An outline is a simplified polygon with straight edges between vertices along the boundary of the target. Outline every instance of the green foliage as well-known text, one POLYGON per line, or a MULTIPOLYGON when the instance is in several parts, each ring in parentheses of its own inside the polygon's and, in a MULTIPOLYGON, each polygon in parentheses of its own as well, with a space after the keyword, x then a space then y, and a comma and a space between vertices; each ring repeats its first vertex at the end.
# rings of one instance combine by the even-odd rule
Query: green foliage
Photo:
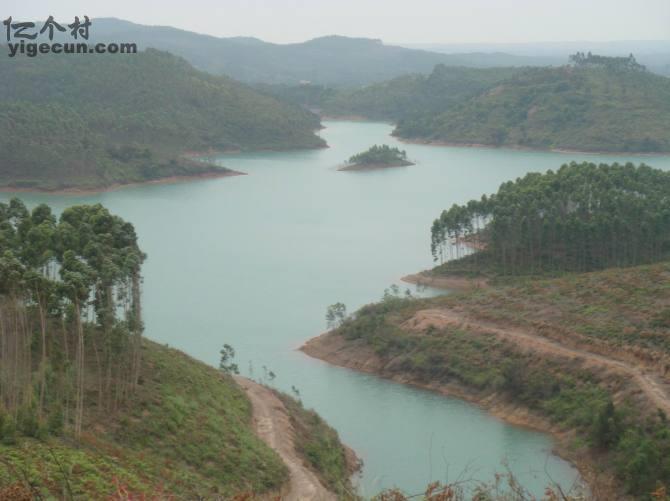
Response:
POLYGON ((500 82, 496 86, 446 110, 439 108, 404 117, 399 123, 395 132, 400 137, 464 144, 480 144, 496 146, 517 146, 544 149, 566 149, 586 151, 629 152, 663 152, 670 150, 670 80, 633 67, 628 58, 593 58, 602 61, 555 68, 527 68, 500 82))
POLYGON ((596 446, 603 448, 610 448, 617 443, 621 435, 622 427, 620 416, 615 410, 613 402, 610 399, 605 406, 601 408, 594 420, 592 435, 596 446))
POLYGON ((577 66, 592 66, 610 68, 608 69, 623 71, 644 71, 645 67, 637 62, 632 53, 627 57, 610 57, 595 55, 590 52, 586 53, 578 52, 570 56, 570 62, 577 66))
POLYGON ((615 446, 616 450, 615 460, 618 473, 623 477, 628 491, 632 493, 648 493, 655 489, 659 482, 667 485, 670 475, 670 464, 667 460, 670 450, 670 431, 666 423, 653 421, 641 426, 627 426, 623 428, 615 446))
MULTIPOLYGON (((8 204, 0 203, 0 319, 3 345, 13 348, 0 350, 0 489, 17 483, 28 484, 46 498, 104 499, 126 491, 126 498, 162 496, 165 491, 179 498, 227 498, 242 492, 262 493, 280 488, 288 474, 280 458, 253 433, 250 402, 230 376, 178 352, 141 340, 142 324, 140 301, 140 270, 145 256, 139 248, 134 227, 98 204, 67 207, 57 219, 46 204, 29 210, 15 197, 8 204)), ((222 352, 225 368, 235 373, 234 350, 226 344, 222 352)))
POLYGON ((16 443, 17 437, 16 423, 13 417, 8 413, 0 410, 0 443, 7 445, 12 445, 16 443))
POLYGON ((405 165, 410 164, 407 159, 406 151, 386 145, 374 145, 364 152, 359 153, 350 157, 348 161, 349 165, 368 166, 373 165, 386 166, 405 165))
POLYGON ((330 329, 341 326, 345 321, 347 317, 346 307, 347 306, 340 302, 331 305, 327 308, 326 319, 328 328, 330 329))
POLYGON ((496 194, 446 209, 433 224, 431 232, 431 247, 435 260, 444 259, 448 251, 460 248, 464 242, 475 241, 475 248, 485 249, 468 256, 462 261, 445 265, 444 271, 467 264, 473 272, 489 270, 502 275, 556 271, 586 271, 613 266, 627 266, 661 260, 670 254, 670 201, 666 195, 670 190, 670 174, 644 165, 602 165, 570 163, 553 172, 528 174, 522 178, 504 183, 496 194))
POLYGON ((304 83, 297 85, 257 83, 252 87, 262 93, 273 96, 282 100, 288 102, 310 109, 316 110, 320 109, 328 100, 337 95, 340 91, 333 88, 318 84, 308 83, 304 83))
POLYGON ((107 368, 106 395, 101 382, 98 391, 98 405, 111 407, 111 401, 121 401, 120 392, 135 384, 139 364, 138 351, 142 328, 139 287, 141 266, 145 258, 137 243, 137 236, 132 225, 113 215, 100 204, 75 206, 65 209, 57 221, 48 206, 42 204, 29 211, 19 199, 14 198, 7 204, 0 202, 0 325, 4 343, 14 349, 0 351, 0 404, 14 416, 17 431, 26 437, 41 438, 50 431, 59 434, 66 422, 63 406, 74 403, 74 436, 79 437, 83 418, 86 342, 92 342, 97 369, 107 368), (112 397, 112 380, 116 394, 112 397), (12 322, 11 317, 25 320, 12 322))
POLYGON ((183 491, 207 497, 213 493, 228 493, 246 490, 262 492, 279 487, 286 478, 286 469, 280 459, 254 434, 251 424, 251 405, 243 392, 230 377, 179 352, 150 343, 144 381, 131 408, 128 425, 115 427, 114 440, 127 447, 141 446, 155 456, 168 460, 179 470, 197 473, 189 482, 183 482, 183 491))
POLYGON ((318 106, 328 115, 345 116, 352 115, 370 118, 396 121, 445 111, 452 108, 464 100, 478 95, 499 82, 512 76, 520 70, 512 68, 478 69, 438 64, 429 75, 414 74, 399 76, 387 82, 373 84, 361 88, 322 92, 319 96, 318 106))
POLYGON ((254 434, 251 423, 251 406, 243 392, 230 377, 177 351, 145 340, 143 346, 142 384, 125 405, 116 412, 97 412, 91 401, 87 428, 92 431, 83 435, 80 444, 74 444, 70 439, 53 437, 45 441, 22 437, 0 446, 0 455, 6 462, 0 463, 0 488, 18 481, 29 480, 45 498, 62 498, 69 488, 76 499, 103 499, 113 496, 120 488, 128 491, 131 497, 176 497, 180 499, 197 499, 228 498, 243 492, 261 493, 279 488, 287 478, 286 469, 279 457, 254 434))
POLYGON ((47 431, 49 435, 56 436, 62 436, 64 429, 64 421, 65 417, 64 415, 63 406, 58 402, 50 411, 48 414, 47 423, 47 431))
POLYGON ((223 348, 220 351, 220 358, 219 369, 228 374, 239 374, 239 370, 238 365, 234 362, 235 356, 235 351, 233 347, 228 344, 224 344, 223 348))
POLYGON ((655 265, 539 280, 516 280, 512 284, 460 294, 426 299, 404 298, 389 291, 381 302, 364 306, 335 332, 347 339, 368 347, 379 357, 385 375, 399 375, 406 379, 427 384, 459 384, 484 397, 496 393, 519 403, 548 418, 563 430, 573 430, 585 446, 597 453, 600 463, 611 470, 630 493, 644 499, 661 484, 670 485, 670 463, 663 458, 670 457, 670 428, 666 415, 644 411, 632 393, 625 393, 629 381, 625 377, 603 373, 596 368, 564 359, 538 356, 496 336, 479 330, 450 326, 442 328, 429 327, 419 333, 404 326, 420 310, 443 307, 456 308, 469 318, 479 318, 501 325, 520 325, 548 337, 555 335, 568 336, 571 329, 578 329, 587 335, 607 340, 613 348, 636 345, 630 352, 636 352, 658 333, 659 338, 667 338, 667 330, 649 331, 650 320, 662 305, 668 302, 670 272, 667 262, 655 265), (616 331, 627 331, 629 336, 615 336, 616 331), (633 334, 632 325, 641 329, 633 334))
POLYGON ((43 438, 45 430, 42 428, 37 418, 37 411, 35 406, 23 406, 18 409, 16 421, 17 423, 17 429, 20 434, 27 437, 38 438, 43 438))
POLYGON ((222 172, 221 168, 192 160, 182 155, 190 151, 318 147, 325 143, 312 132, 319 126, 319 119, 310 113, 257 92, 226 77, 215 77, 196 70, 183 60, 170 54, 150 49, 137 54, 113 57, 96 56, 50 55, 37 58, 0 58, 0 149, 3 153, 0 163, 0 183, 18 187, 63 188, 72 186, 95 187, 175 176, 222 172))
POLYGON ((303 457, 311 469, 316 472, 319 478, 327 488, 338 495, 339 499, 357 499, 350 481, 352 465, 348 464, 347 455, 336 431, 325 422, 315 411, 304 408, 301 402, 284 393, 275 391, 276 395, 282 400, 288 412, 293 426, 296 431, 296 449, 303 457))

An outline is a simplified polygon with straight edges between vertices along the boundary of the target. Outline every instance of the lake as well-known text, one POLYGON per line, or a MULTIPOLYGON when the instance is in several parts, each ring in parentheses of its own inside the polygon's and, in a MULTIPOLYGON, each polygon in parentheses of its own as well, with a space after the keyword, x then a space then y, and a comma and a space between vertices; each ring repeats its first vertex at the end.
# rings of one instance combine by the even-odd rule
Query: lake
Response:
POLYGON ((327 122, 321 133, 331 148, 311 151, 247 153, 218 157, 217 162, 250 175, 176 184, 139 186, 97 195, 76 196, 20 194, 28 204, 47 202, 59 210, 71 204, 100 202, 136 226, 142 248, 149 256, 144 269, 144 307, 147 337, 184 351, 215 366, 223 343, 234 346, 241 371, 260 379, 267 370, 277 374, 274 384, 284 390, 297 387, 306 406, 317 410, 366 463, 359 487, 366 496, 395 485, 413 493, 421 491, 430 480, 491 479, 506 461, 527 487, 538 496, 550 481, 548 474, 563 486, 570 486, 577 476, 573 467, 551 454, 552 440, 545 435, 505 424, 471 404, 325 364, 296 351, 304 341, 324 331, 326 306, 341 300, 350 311, 381 297, 385 288, 399 281, 401 276, 431 267, 430 225, 442 209, 497 190, 499 184, 532 171, 547 171, 572 160, 602 162, 642 161, 654 167, 670 168, 670 157, 627 157, 401 144, 416 166, 365 172, 337 172, 336 165, 374 144, 398 145, 388 124, 363 122, 327 122))

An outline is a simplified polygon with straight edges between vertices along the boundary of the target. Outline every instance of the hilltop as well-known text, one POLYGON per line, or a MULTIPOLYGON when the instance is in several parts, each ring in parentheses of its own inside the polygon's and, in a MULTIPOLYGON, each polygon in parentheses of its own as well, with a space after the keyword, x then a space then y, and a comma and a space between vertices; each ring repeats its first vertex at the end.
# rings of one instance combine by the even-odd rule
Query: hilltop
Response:
POLYGON ((315 90, 308 87, 296 88, 291 94, 286 90, 277 89, 275 94, 295 100, 301 96, 304 104, 320 108, 325 115, 341 116, 358 115, 371 119, 377 119, 397 121, 408 117, 445 111, 470 98, 474 97, 518 72, 516 68, 481 69, 450 66, 438 64, 429 75, 417 74, 403 75, 389 81, 370 85, 350 90, 325 90, 315 99, 315 90))
POLYGON ((400 120, 394 134, 404 139, 460 145, 478 145, 575 150, 593 152, 621 152, 644 153, 670 152, 670 79, 650 73, 638 65, 627 65, 628 58, 608 58, 595 56, 592 61, 555 68, 528 68, 519 72, 460 104, 445 111, 423 113, 400 120))
POLYGON ((481 68, 561 65, 570 53, 580 50, 592 50, 606 55, 636 53, 652 70, 668 74, 669 51, 667 41, 647 42, 624 41, 607 44, 576 42, 549 51, 541 44, 531 44, 527 47, 510 44, 457 44, 450 46, 435 44, 387 44, 378 39, 330 35, 295 43, 272 43, 250 36, 219 37, 171 27, 143 25, 116 18, 94 18, 91 30, 91 40, 106 42, 135 42, 141 48, 156 48, 181 56, 199 69, 215 74, 222 74, 247 83, 283 84, 296 85, 303 81, 334 87, 357 87, 385 81, 410 73, 428 74, 436 64, 481 68))
POLYGON ((306 111, 257 92, 226 77, 216 77, 196 70, 183 59, 164 52, 150 49, 137 54, 113 56, 92 55, 52 55, 35 58, 0 58, 0 148, 3 154, 0 164, 0 185, 24 188, 60 189, 73 187, 93 188, 179 176, 227 174, 231 171, 196 161, 185 153, 231 150, 308 148, 324 146, 324 142, 313 133, 320 125, 317 117, 306 111))
MULTIPOLYGON (((435 65, 440 63, 455 66, 500 66, 500 59, 486 54, 448 54, 388 45, 377 39, 365 38, 354 38, 332 35, 297 43, 280 44, 268 42, 251 37, 239 37, 221 38, 164 26, 147 26, 112 18, 93 19, 90 38, 95 41, 136 42, 140 48, 154 48, 167 51, 185 58, 197 68, 215 74, 222 74, 247 83, 283 84, 296 85, 303 81, 335 87, 353 87, 388 80, 407 73, 429 73, 435 65)), ((501 59, 507 63, 510 58, 501 59)))

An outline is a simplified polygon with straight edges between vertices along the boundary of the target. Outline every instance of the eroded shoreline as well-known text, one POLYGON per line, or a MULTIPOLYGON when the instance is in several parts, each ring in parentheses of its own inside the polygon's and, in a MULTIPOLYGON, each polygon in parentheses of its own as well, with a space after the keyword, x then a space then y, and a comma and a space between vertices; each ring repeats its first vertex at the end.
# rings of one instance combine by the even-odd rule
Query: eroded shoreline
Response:
POLYGON ((403 282, 419 286, 425 286, 440 289, 458 291, 470 290, 476 288, 482 288, 490 286, 486 278, 474 278, 455 276, 438 276, 432 275, 424 271, 417 273, 404 276, 401 279, 403 282))
POLYGON ((554 444, 552 453, 570 463, 576 468, 586 488, 605 496, 621 494, 611 476, 606 477, 597 469, 597 459, 584 452, 577 452, 572 445, 575 438, 574 432, 562 430, 552 423, 549 419, 534 412, 522 405, 515 403, 495 392, 480 392, 456 383, 425 383, 406 373, 393 373, 387 369, 392 362, 384 362, 368 345, 359 341, 349 341, 334 332, 329 331, 307 341, 299 350, 312 357, 332 365, 377 376, 398 383, 438 393, 444 396, 461 399, 476 405, 495 417, 508 424, 548 434, 553 438, 554 444))

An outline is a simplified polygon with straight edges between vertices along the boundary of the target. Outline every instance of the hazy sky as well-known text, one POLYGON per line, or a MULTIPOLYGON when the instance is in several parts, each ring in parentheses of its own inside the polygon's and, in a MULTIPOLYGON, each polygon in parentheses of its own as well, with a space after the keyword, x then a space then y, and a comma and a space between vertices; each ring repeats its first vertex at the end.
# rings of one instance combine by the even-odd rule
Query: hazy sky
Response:
POLYGON ((71 21, 74 15, 96 17, 116 17, 144 24, 167 25, 217 36, 252 36, 279 43, 301 41, 319 36, 334 34, 380 38, 387 42, 403 43, 420 42, 448 43, 469 42, 524 42, 586 40, 593 41, 670 39, 670 0, 372 0, 190 0, 186 1, 106 0, 0 0, 0 18, 11 16, 20 20, 43 19, 52 14, 58 20, 71 21))

